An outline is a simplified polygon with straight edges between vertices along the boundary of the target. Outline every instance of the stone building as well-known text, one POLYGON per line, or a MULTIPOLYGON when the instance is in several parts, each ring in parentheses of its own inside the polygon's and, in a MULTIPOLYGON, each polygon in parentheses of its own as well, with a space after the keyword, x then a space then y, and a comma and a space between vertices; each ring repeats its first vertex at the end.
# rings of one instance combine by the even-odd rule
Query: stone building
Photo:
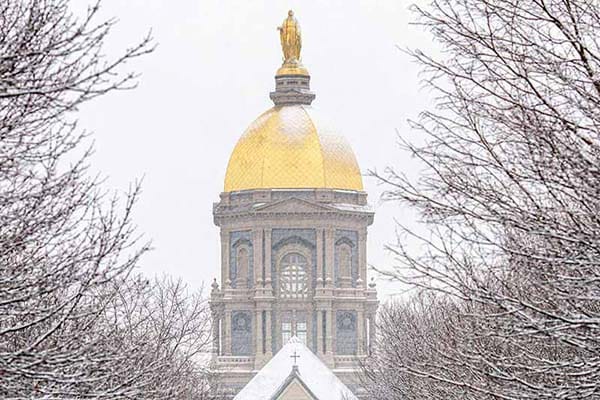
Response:
POLYGON ((378 303, 374 283, 367 284, 366 251, 367 227, 372 224, 374 215, 368 204, 359 168, 352 150, 345 140, 334 132, 311 106, 316 95, 310 91, 310 75, 300 61, 301 38, 298 24, 291 11, 279 31, 285 60, 275 75, 275 90, 270 96, 275 105, 257 118, 240 138, 229 160, 223 192, 213 210, 215 224, 221 229, 221 283, 214 282, 210 302, 214 317, 214 365, 222 386, 230 398, 240 391, 291 338, 295 337, 309 349, 349 388, 360 397, 355 375, 360 359, 368 354, 375 332, 375 315, 378 303))

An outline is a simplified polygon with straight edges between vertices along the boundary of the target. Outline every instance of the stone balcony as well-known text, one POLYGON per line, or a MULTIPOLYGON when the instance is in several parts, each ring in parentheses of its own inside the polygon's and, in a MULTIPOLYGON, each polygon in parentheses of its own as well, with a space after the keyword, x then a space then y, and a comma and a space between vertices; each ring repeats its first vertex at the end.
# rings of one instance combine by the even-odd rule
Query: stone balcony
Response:
POLYGON ((217 356, 215 361, 218 369, 225 370, 254 370, 254 357, 238 356, 217 356))

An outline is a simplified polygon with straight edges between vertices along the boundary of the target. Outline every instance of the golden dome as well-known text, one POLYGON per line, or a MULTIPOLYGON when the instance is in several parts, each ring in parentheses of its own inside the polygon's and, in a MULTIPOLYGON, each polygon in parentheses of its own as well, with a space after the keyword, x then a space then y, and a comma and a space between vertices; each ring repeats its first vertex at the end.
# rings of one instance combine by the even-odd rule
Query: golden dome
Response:
POLYGON ((344 138, 337 135, 315 115, 314 109, 307 105, 291 105, 287 106, 276 106, 265 112, 254 121, 239 140, 230 158, 226 173, 224 190, 228 192, 252 189, 289 189, 322 188, 363 191, 362 178, 353 151, 344 138))

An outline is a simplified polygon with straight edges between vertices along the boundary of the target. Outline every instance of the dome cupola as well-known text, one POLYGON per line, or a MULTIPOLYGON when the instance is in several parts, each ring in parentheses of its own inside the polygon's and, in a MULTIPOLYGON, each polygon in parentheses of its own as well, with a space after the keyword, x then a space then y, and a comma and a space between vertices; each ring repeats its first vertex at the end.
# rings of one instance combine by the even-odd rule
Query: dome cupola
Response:
POLYGON ((291 10, 279 30, 284 60, 275 77, 276 89, 269 96, 276 105, 258 117, 248 128, 239 140, 229 160, 225 179, 224 192, 263 189, 325 189, 363 191, 362 178, 354 153, 345 139, 337 134, 310 105, 316 96, 310 90, 310 76, 307 69, 301 63, 300 53, 302 45, 300 27, 291 10))

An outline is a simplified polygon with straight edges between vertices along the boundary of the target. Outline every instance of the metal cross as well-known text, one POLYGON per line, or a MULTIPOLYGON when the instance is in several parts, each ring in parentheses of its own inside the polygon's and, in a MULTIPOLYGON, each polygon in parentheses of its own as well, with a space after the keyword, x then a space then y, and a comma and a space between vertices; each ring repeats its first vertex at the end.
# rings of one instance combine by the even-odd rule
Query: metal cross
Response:
POLYGON ((294 359, 294 365, 296 365, 298 357, 299 358, 300 358, 300 354, 299 356, 296 351, 295 349, 293 355, 292 355, 289 357, 294 359))

